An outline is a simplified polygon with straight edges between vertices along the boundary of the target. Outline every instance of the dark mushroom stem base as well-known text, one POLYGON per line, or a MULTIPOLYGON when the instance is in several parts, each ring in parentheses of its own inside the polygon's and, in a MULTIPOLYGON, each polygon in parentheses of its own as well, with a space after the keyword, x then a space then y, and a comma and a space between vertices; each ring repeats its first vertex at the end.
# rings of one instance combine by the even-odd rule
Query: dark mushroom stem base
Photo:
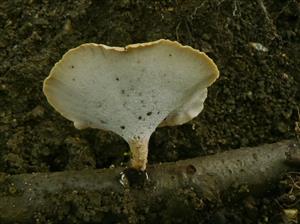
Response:
POLYGON ((132 168, 126 168, 121 174, 121 183, 124 185, 128 185, 129 187, 136 188, 143 188, 144 186, 147 182, 147 180, 149 180, 147 172, 145 170, 143 171, 132 168))

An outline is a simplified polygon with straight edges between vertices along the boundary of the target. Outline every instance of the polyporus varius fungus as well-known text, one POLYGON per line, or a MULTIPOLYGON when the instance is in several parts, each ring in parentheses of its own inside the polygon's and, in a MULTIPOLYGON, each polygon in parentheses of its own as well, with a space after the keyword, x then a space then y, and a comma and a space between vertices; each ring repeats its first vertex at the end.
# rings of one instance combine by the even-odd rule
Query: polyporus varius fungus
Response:
POLYGON ((201 111, 207 95, 207 88, 218 78, 219 72, 216 65, 206 54, 187 46, 183 46, 177 42, 163 39, 158 41, 129 45, 125 47, 112 47, 100 44, 87 43, 68 51, 52 69, 49 76, 45 79, 43 89, 48 101, 61 115, 74 122, 76 128, 81 129, 89 127, 112 131, 123 137, 129 144, 131 152, 131 168, 142 171, 146 169, 148 150, 148 143, 151 135, 158 126, 167 126, 180 125, 187 122, 197 116, 201 111))

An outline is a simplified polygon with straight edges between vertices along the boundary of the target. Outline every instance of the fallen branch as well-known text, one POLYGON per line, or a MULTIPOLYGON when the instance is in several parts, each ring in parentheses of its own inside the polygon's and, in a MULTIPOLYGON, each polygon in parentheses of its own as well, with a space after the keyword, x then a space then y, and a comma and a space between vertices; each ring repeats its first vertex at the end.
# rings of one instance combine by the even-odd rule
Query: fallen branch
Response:
MULTIPOLYGON (((299 155, 299 145, 294 141, 284 141, 279 143, 264 145, 253 148, 245 148, 225 152, 214 155, 170 163, 149 166, 148 170, 149 180, 143 188, 138 189, 120 185, 120 173, 123 168, 96 170, 74 171, 12 175, 0 174, 0 223, 29 222, 48 219, 67 220, 70 214, 76 212, 75 216, 82 221, 86 219, 90 222, 102 222, 108 213, 116 217, 127 217, 127 222, 138 209, 152 208, 153 203, 158 205, 159 201, 183 189, 189 189, 204 200, 216 201, 220 199, 220 194, 233 187, 246 186, 250 192, 261 191, 279 178, 281 174, 292 169, 285 163, 287 152, 290 160, 294 153, 299 155)), ((137 222, 132 218, 131 223, 137 222)))

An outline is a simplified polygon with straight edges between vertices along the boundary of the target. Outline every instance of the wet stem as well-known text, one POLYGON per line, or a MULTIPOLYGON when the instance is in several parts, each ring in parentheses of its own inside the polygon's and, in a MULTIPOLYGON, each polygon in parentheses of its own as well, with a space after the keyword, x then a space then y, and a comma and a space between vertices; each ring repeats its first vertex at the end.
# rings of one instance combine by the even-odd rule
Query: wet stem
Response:
POLYGON ((134 169, 143 171, 146 169, 148 153, 148 146, 149 138, 145 138, 135 137, 128 142, 130 147, 131 155, 131 168, 135 168, 134 169))

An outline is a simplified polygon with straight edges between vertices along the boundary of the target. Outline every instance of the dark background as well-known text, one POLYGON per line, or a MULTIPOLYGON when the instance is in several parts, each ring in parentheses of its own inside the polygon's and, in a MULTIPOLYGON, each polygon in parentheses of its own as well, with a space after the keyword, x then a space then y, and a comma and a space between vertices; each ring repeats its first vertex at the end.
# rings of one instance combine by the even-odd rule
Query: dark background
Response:
MULTIPOLYGON (((90 0, 60 1, 34 0, 0 0, 0 172, 13 174, 101 168, 126 164, 129 158, 129 149, 125 141, 113 133, 89 129, 80 131, 75 129, 71 122, 60 116, 47 102, 42 92, 42 83, 53 66, 67 50, 87 42, 100 43, 113 46, 123 46, 134 43, 152 41, 162 38, 175 40, 205 52, 215 61, 220 71, 220 78, 210 87, 203 112, 192 121, 182 126, 158 129, 152 136, 150 143, 149 163, 156 163, 177 160, 215 153, 244 146, 253 146, 298 137, 300 130, 300 118, 299 111, 300 93, 299 89, 300 75, 300 2, 295 0, 260 0, 254 1, 232 0, 171 0, 153 1, 131 0, 102 1, 90 0)), ((222 210, 222 205, 193 217, 199 222, 208 216, 217 217, 220 213, 224 220, 236 220, 245 223, 256 223, 266 217, 273 217, 273 211, 280 216, 281 208, 272 200, 282 193, 279 188, 262 200, 256 199, 254 207, 259 207, 254 215, 248 214, 246 206, 233 204, 222 210), (257 212, 264 206, 268 206, 261 214, 257 212)))

